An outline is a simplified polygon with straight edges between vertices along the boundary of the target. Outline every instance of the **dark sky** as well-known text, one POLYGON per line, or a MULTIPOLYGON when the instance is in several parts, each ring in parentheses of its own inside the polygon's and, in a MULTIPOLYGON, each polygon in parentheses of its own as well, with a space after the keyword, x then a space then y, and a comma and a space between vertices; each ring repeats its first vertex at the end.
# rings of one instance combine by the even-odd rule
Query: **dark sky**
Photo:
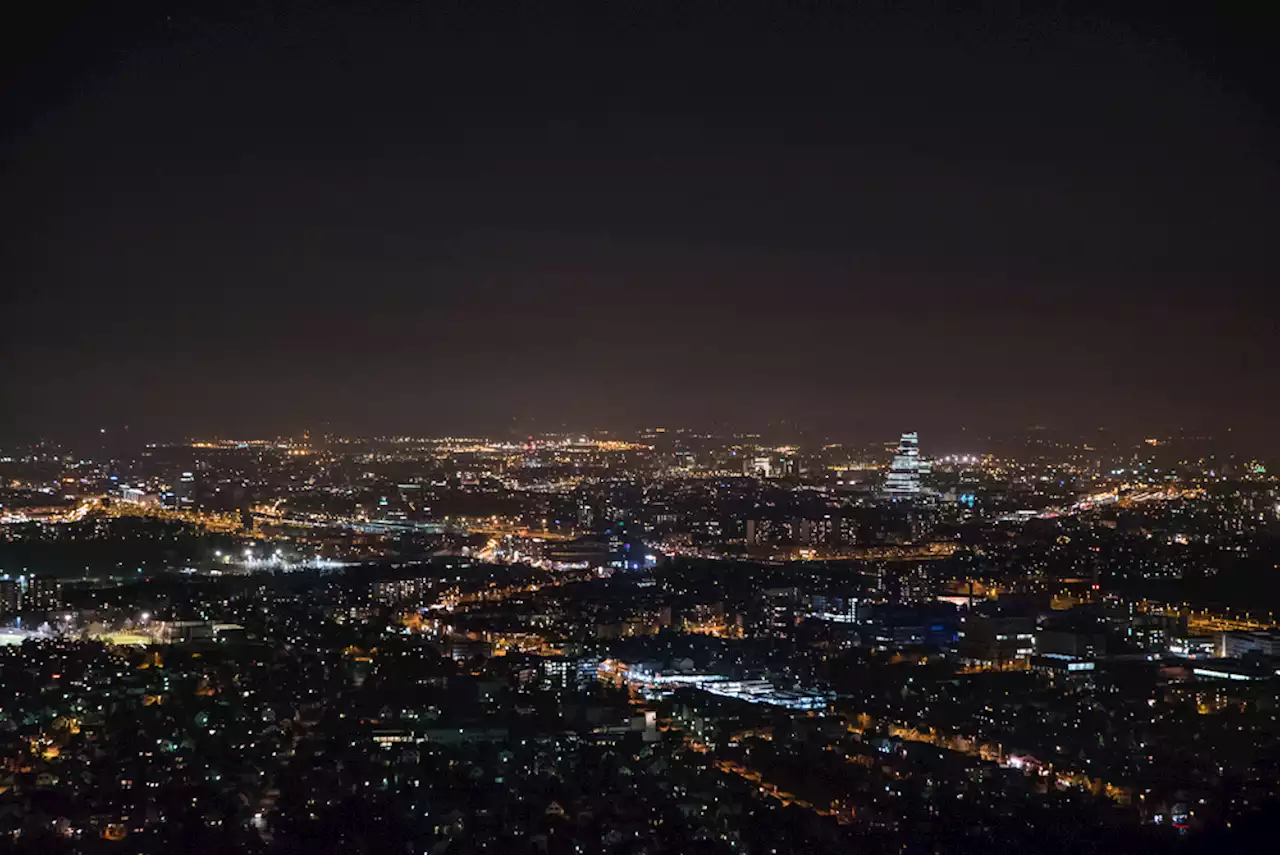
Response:
POLYGON ((1199 427, 1274 441, 1280 408, 1277 274, 1280 270, 1280 101, 1268 78, 1276 19, 1252 17, 1248 4, 1204 4, 1203 16, 1124 16, 1074 3, 1016 18, 867 4, 705 4, 596 1, 573 13, 559 3, 313 3, 233 3, 235 11, 191 11, 202 3, 60 4, 32 28, 10 33, 0 110, 1 435, 69 434, 126 424, 145 436, 333 429, 412 432, 731 423, 750 429, 781 420, 837 436, 872 437, 916 426, 937 436, 1043 424, 1147 432, 1199 427))

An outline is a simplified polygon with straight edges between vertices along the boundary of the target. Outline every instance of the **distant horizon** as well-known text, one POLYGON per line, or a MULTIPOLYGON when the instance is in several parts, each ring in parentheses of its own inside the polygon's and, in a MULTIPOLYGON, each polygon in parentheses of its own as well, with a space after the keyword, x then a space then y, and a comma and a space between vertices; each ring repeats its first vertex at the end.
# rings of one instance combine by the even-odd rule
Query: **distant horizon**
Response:
POLYGON ((340 430, 336 428, 301 428, 293 430, 226 430, 162 431, 152 434, 128 426, 69 434, 3 438, 0 447, 28 447, 45 442, 80 450, 96 447, 112 450, 139 448, 149 444, 168 445, 202 441, 268 441, 330 438, 363 441, 383 441, 397 439, 473 438, 512 441, 543 437, 590 437, 601 434, 632 439, 660 428, 673 437, 690 434, 723 439, 757 437, 762 443, 799 445, 834 444, 856 447, 872 447, 895 442, 904 432, 919 432, 924 455, 989 451, 993 448, 1008 452, 1009 447, 1039 435, 1088 445, 1091 438, 1099 441, 1099 445, 1138 446, 1145 440, 1210 443, 1213 451, 1269 457, 1278 451, 1230 428, 1217 432, 1184 428, 1140 431, 1116 430, 1103 426, 1078 429, 1039 425, 1014 426, 1000 430, 970 431, 963 428, 924 429, 911 425, 872 434, 817 430, 779 425, 683 425, 672 422, 619 427, 572 425, 528 425, 491 429, 340 430))
POLYGON ((593 424, 788 425, 820 435, 876 438, 910 425, 949 442, 1032 424, 1138 433, 1184 426, 1275 447, 1280 397, 1275 361, 1280 274, 1280 92, 1273 84, 1274 30, 1229 10, 1130 15, 1115 9, 867 9, 857 4, 787 4, 759 17, 737 8, 595 4, 583 14, 451 4, 366 9, 364 4, 231 4, 211 10, 138 3, 29 10, 49 16, 0 61, 13 72, 0 96, 0 314, 10 321, 0 342, 0 435, 78 435, 124 423, 158 436, 196 431, 285 433, 330 422, 338 432, 507 431, 593 424))

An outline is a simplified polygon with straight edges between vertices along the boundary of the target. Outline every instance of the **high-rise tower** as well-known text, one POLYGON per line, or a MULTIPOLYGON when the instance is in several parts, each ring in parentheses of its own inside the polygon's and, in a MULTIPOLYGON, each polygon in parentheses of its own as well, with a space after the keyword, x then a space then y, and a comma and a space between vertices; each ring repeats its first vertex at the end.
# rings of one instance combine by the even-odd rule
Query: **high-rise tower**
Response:
POLYGON ((909 498, 919 496, 921 492, 920 472, 921 468, 919 455, 918 436, 916 432, 902 434, 884 486, 884 493, 891 498, 909 498))

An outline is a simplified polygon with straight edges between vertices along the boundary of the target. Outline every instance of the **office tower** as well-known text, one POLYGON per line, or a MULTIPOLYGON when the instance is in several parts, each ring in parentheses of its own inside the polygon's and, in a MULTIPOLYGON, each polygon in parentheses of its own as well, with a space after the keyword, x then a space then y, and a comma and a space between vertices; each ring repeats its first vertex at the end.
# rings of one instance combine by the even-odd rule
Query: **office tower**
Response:
POLYGON ((196 504, 196 478, 194 472, 184 471, 173 489, 178 509, 192 509, 196 504))
POLYGON ((884 486, 884 493, 891 498, 912 498, 921 494, 920 472, 921 468, 919 456, 918 435, 915 431, 902 434, 884 486))

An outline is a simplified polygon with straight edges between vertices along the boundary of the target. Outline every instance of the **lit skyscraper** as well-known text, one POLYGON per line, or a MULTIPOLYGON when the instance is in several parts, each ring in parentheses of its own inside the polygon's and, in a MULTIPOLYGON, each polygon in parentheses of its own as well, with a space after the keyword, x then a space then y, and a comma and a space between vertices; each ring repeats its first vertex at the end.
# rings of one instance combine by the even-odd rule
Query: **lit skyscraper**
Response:
POLYGON ((921 468, 918 444, 918 434, 914 432, 902 434, 884 486, 884 493, 891 498, 907 498, 919 496, 921 492, 920 472, 921 468))

